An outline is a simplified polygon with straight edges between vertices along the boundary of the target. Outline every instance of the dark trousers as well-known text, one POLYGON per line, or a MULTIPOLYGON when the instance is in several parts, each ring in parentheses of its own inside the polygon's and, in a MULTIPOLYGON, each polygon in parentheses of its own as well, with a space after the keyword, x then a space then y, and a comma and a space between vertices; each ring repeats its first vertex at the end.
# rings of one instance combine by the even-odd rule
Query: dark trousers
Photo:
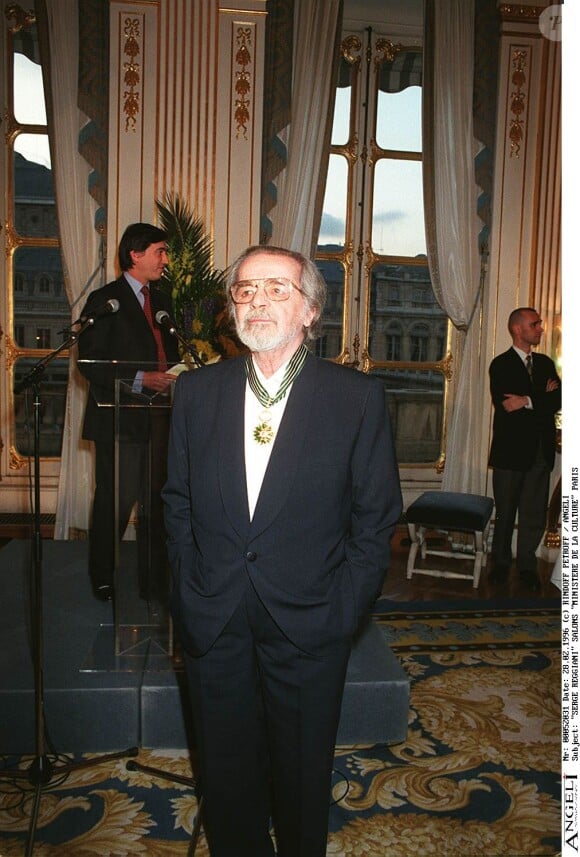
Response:
POLYGON ((496 516, 492 548, 492 555, 495 565, 509 567, 512 561, 512 537, 517 512, 518 520, 517 543, 517 567, 522 573, 536 571, 536 551, 545 531, 549 490, 550 470, 539 450, 537 456, 531 468, 526 471, 516 471, 494 468, 493 473, 493 488, 496 511, 496 516))
POLYGON ((119 484, 117 490, 115 484, 115 450, 113 442, 99 441, 95 443, 95 488, 90 535, 89 554, 89 572, 93 585, 112 584, 115 564, 115 539, 121 539, 126 529, 135 502, 142 500, 142 491, 143 469, 145 465, 147 445, 142 443, 123 443, 120 450, 119 461, 119 484), (115 531, 115 512, 116 492, 118 496, 118 527, 115 531))
POLYGON ((347 664, 351 647, 349 640, 316 657, 298 650, 279 630, 248 581, 246 593, 234 615, 212 648, 203 657, 185 657, 194 713, 200 768, 199 773, 204 805, 203 822, 212 857, 274 857, 274 848, 268 830, 273 818, 278 857, 325 857, 334 750, 347 664))

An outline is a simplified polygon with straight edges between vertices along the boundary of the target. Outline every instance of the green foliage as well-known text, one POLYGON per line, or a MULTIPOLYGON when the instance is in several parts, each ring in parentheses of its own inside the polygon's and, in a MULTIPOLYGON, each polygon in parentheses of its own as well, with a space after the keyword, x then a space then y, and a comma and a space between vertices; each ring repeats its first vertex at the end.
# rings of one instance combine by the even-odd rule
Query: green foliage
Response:
MULTIPOLYGON (((156 203, 159 215, 159 226, 168 233, 168 249, 169 263, 160 284, 171 296, 176 322, 184 337, 194 344, 206 343, 210 348, 214 340, 216 317, 224 307, 224 274, 212 267, 213 244, 205 231, 203 222, 193 214, 186 202, 176 194, 168 193, 163 200, 156 203)), ((206 359, 210 357, 211 348, 201 350, 206 351, 206 359)))

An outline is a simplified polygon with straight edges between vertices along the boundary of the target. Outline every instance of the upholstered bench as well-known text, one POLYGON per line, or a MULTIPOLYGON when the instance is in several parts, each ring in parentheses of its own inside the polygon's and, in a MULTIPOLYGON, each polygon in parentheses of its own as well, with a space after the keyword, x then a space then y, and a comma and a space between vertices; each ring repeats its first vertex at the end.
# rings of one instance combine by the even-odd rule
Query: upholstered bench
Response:
POLYGON ((485 496, 456 492, 430 491, 424 493, 409 506, 406 512, 406 517, 411 543, 407 566, 407 578, 410 579, 414 573, 439 577, 472 579, 474 588, 478 588, 481 568, 486 566, 487 552, 487 537, 493 506, 493 500, 485 496), (473 534, 473 543, 464 550, 457 549, 439 550, 428 546, 426 531, 441 531, 447 534, 455 532, 473 534), (419 567, 415 565, 418 550, 423 561, 427 555, 432 555, 473 561, 473 574, 446 569, 419 567))

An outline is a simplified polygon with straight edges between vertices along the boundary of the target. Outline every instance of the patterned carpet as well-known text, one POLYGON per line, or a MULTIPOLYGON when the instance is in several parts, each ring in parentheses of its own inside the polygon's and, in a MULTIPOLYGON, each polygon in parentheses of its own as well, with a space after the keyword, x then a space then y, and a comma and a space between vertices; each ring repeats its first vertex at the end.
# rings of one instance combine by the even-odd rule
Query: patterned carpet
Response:
MULTIPOLYGON (((484 602, 472 602, 463 609, 436 604, 395 604, 381 601, 376 617, 389 643, 412 679, 408 740, 398 745, 341 747, 336 753, 327 857, 538 857, 560 853, 560 606, 540 600, 529 606, 498 608, 484 602)), ((197 804, 191 788, 128 769, 122 759, 77 770, 60 779, 54 776, 42 792, 34 848, 34 857, 163 857, 187 855, 197 804)), ((0 780, 0 857, 21 857, 29 828, 34 794, 26 780, 0 780)), ((184 752, 140 751, 138 762, 190 778, 190 762, 184 752)), ((207 857, 208 849, 202 833, 195 851, 196 857, 207 857)), ((29 768, 31 759, 4 759, 5 765, 29 768)))

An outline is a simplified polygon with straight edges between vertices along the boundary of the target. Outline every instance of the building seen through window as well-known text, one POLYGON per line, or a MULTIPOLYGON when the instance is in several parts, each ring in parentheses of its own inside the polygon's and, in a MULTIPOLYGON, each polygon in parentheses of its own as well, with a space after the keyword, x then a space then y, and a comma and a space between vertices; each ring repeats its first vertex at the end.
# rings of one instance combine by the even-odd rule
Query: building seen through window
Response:
POLYGON ((368 29, 362 33, 344 33, 341 47, 329 163, 316 260, 328 287, 328 301, 322 318, 323 334, 316 347, 319 355, 380 376, 387 392, 399 460, 403 464, 424 464, 438 462, 443 452, 446 383, 445 364, 449 321, 433 295, 427 259, 423 209, 421 108, 422 48, 403 45, 368 29))
MULTIPOLYGON (((7 281, 12 283, 12 334, 14 359, 11 366, 12 384, 16 384, 63 342, 63 332, 70 326, 70 309, 64 285, 59 241, 55 194, 49 147, 42 72, 39 60, 36 26, 27 24, 20 30, 9 35, 12 71, 8 100, 15 131, 9 141, 10 178, 7 233, 12 236, 10 256, 7 260, 7 281)), ((40 454, 44 457, 60 457, 68 376, 68 358, 64 351, 61 356, 50 361, 39 376, 36 389, 40 399, 40 454)), ((16 457, 32 455, 34 445, 31 398, 33 390, 28 389, 14 395, 12 443, 16 457)))

